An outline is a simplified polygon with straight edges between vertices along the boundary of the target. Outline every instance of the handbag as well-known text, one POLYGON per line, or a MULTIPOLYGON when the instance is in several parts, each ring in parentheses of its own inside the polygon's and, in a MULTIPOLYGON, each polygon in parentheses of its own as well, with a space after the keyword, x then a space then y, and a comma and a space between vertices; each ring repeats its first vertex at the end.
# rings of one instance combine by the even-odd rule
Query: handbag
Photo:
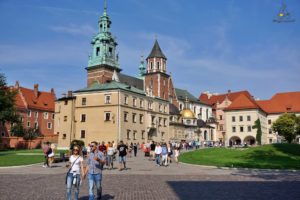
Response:
POLYGON ((76 162, 77 160, 80 156, 77 158, 76 159, 71 166, 66 175, 65 180, 65 184, 67 184, 67 181, 68 175, 72 168, 76 162))

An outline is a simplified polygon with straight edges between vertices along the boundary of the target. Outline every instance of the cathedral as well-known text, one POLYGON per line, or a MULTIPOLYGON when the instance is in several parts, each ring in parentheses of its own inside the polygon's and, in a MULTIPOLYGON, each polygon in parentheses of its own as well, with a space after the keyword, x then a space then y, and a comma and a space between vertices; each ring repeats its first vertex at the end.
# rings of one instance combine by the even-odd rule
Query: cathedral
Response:
POLYGON ((218 141, 215 129, 215 123, 212 113, 212 106, 199 100, 186 90, 175 88, 173 80, 171 75, 167 73, 167 58, 156 39, 154 45, 145 61, 142 58, 139 68, 139 75, 136 77, 128 75, 122 72, 116 50, 118 44, 111 32, 111 27, 112 23, 107 11, 106 3, 105 1, 103 13, 99 19, 98 25, 99 31, 92 39, 91 43, 92 47, 92 52, 88 59, 88 63, 86 68, 87 74, 87 84, 84 88, 71 92, 56 101, 55 106, 55 123, 54 131, 58 136, 58 147, 65 148, 69 146, 70 142, 74 139, 82 140, 87 144, 92 141, 105 142, 122 140, 129 143, 145 142, 152 140, 160 142, 175 141, 218 141))

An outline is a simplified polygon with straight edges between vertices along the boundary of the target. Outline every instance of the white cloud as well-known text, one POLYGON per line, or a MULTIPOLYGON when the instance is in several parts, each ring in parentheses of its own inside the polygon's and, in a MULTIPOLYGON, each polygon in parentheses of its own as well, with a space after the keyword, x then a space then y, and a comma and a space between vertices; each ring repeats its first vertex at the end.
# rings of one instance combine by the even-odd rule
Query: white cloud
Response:
POLYGON ((68 24, 70 25, 60 26, 52 26, 51 25, 50 30, 57 32, 65 33, 69 34, 78 35, 90 36, 95 34, 97 31, 93 26, 86 24, 82 25, 68 24))

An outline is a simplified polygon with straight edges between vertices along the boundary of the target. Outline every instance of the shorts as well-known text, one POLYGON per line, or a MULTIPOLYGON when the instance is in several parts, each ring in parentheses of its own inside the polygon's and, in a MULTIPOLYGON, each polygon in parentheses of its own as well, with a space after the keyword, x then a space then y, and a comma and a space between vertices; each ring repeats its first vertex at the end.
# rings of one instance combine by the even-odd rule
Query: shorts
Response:
POLYGON ((53 152, 49 154, 48 157, 54 157, 54 153, 53 152))
POLYGON ((126 156, 119 156, 119 163, 126 162, 126 156))

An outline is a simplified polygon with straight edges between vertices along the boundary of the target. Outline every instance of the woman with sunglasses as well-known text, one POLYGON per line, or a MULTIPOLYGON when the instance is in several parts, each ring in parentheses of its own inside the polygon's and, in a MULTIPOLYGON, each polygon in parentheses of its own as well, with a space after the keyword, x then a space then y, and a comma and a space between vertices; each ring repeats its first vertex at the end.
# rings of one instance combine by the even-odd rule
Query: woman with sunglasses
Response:
POLYGON ((66 167, 71 167, 68 172, 67 177, 67 199, 70 200, 71 200, 71 194, 72 186, 74 186, 75 187, 74 200, 77 200, 79 195, 79 189, 81 177, 82 176, 84 175, 83 164, 83 159, 81 155, 80 154, 80 148, 78 145, 74 145, 73 147, 72 154, 70 157, 69 162, 66 167))

